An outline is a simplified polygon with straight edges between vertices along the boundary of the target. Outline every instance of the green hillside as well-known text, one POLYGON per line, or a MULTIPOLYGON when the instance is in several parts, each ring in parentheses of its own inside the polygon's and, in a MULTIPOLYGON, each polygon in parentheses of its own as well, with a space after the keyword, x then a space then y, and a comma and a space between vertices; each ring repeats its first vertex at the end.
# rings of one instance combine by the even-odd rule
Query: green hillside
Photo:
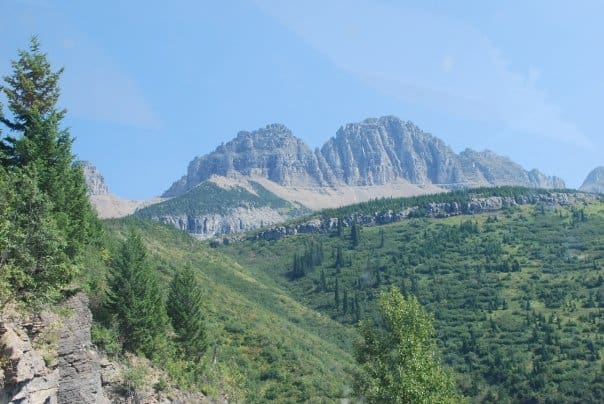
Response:
MULTIPOLYGON (((106 221, 105 230, 107 245, 114 246, 133 229, 141 234, 153 264, 162 275, 166 289, 175 270, 188 265, 196 269, 202 281, 202 289, 209 339, 209 348, 204 360, 203 368, 193 375, 176 362, 165 367, 181 387, 199 389, 216 398, 221 393, 226 393, 232 400, 244 402, 287 401, 332 401, 348 395, 354 361, 349 351, 356 334, 352 329, 347 328, 293 300, 267 275, 251 271, 182 232, 153 222, 136 219, 106 221)), ((87 274, 94 301, 103 301, 105 270, 97 264, 97 269, 87 274)), ((97 318, 102 320, 103 309, 100 305, 96 310, 97 318)), ((96 342, 105 350, 107 341, 101 339, 96 342)))
POLYGON ((205 181, 188 192, 180 196, 141 209, 136 212, 136 217, 151 218, 167 215, 188 215, 219 214, 223 215, 238 207, 255 208, 268 207, 279 211, 284 214, 295 216, 308 212, 308 210, 296 206, 280 198, 255 182, 251 182, 253 193, 242 187, 223 188, 210 181, 205 181))
MULTIPOLYGON (((604 203, 598 202, 589 205, 558 207, 543 205, 512 207, 496 213, 438 219, 419 218, 383 226, 345 228, 341 237, 336 230, 327 234, 304 234, 275 241, 249 241, 222 246, 220 250, 260 274, 268 275, 300 302, 352 328, 358 319, 374 316, 377 293, 394 284, 404 293, 416 295, 424 306, 435 315, 439 346, 446 363, 456 371, 461 392, 479 402, 595 402, 604 400, 603 350, 604 268, 604 203), (313 256, 322 256, 323 260, 314 260, 313 256)), ((347 214, 375 212, 378 201, 324 213, 329 217, 340 217, 347 214)), ((416 201, 392 200, 385 203, 398 206, 407 206, 416 201)), ((465 198, 461 192, 450 196, 465 198)))

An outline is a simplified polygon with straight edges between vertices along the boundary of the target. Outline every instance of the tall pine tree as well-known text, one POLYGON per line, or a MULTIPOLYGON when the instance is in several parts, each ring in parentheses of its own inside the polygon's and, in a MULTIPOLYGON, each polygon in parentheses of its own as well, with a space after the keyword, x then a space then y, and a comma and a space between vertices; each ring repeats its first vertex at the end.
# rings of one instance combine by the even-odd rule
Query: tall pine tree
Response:
POLYGON ((167 310, 178 341, 183 348, 188 358, 195 361, 199 361, 207 348, 208 344, 204 319, 205 321, 203 306, 204 298, 201 289, 200 281, 194 269, 187 267, 176 273, 171 283, 167 306, 167 310))
POLYGON ((63 69, 53 71, 47 59, 47 55, 42 52, 37 38, 33 36, 28 50, 18 51, 19 58, 12 62, 12 74, 3 78, 6 84, 0 88, 8 100, 8 114, 0 113, 0 121, 8 127, 14 136, 5 137, 2 143, 2 162, 8 168, 19 170, 28 167, 35 173, 36 187, 52 201, 52 214, 56 222, 58 229, 65 239, 64 251, 70 259, 76 258, 82 249, 98 231, 98 222, 87 198, 85 181, 80 168, 73 165, 74 159, 71 149, 73 140, 68 131, 59 127, 67 111, 57 107, 60 90, 58 84, 63 69))
POLYGON ((165 346, 169 321, 157 273, 152 268, 147 257, 147 253, 140 235, 131 232, 128 237, 120 246, 111 264, 111 273, 109 279, 108 305, 114 314, 125 349, 134 352, 140 352, 150 357, 165 346))

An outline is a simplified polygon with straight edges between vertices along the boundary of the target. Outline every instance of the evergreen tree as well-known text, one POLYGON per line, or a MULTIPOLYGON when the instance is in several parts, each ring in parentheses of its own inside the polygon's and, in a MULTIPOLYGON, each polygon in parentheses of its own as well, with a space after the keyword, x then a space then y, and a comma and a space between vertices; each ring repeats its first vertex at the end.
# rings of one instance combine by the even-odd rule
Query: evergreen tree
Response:
POLYGON ((15 291, 24 297, 31 295, 48 296, 68 284, 75 272, 75 267, 69 262, 66 252, 66 241, 57 223, 56 217, 53 213, 53 205, 48 196, 38 188, 37 170, 33 167, 27 167, 13 173, 11 186, 18 190, 12 201, 12 208, 9 246, 6 254, 13 266, 11 277, 11 283, 15 291))
POLYGON ((335 281, 334 296, 334 301, 336 310, 338 310, 340 305, 339 287, 339 283, 337 277, 335 281))
POLYGON ((12 75, 4 77, 5 84, 2 89, 8 101, 8 109, 12 118, 0 114, 0 120, 18 137, 8 137, 3 141, 2 152, 3 156, 2 160, 6 166, 23 169, 29 167, 31 171, 36 173, 37 188, 52 201, 52 214, 55 218, 58 230, 64 234, 66 243, 64 251, 72 261, 81 251, 82 246, 91 240, 99 231, 99 226, 86 194, 86 185, 80 168, 73 165, 74 159, 71 150, 73 140, 67 130, 60 130, 60 124, 66 111, 57 109, 56 105, 60 92, 58 82, 63 69, 53 72, 45 54, 41 52, 37 38, 33 37, 28 51, 19 51, 19 59, 12 62, 12 75))
POLYGON ((354 221, 351 227, 351 242, 352 248, 357 248, 360 242, 360 226, 354 221))
POLYGON ((342 247, 338 246, 337 248, 335 261, 334 265, 337 271, 335 272, 340 273, 341 268, 344 264, 344 261, 342 247))
POLYGON ((381 272, 380 268, 377 268, 375 272, 375 287, 378 288, 381 286, 381 272))
POLYGON ((321 289, 323 292, 327 291, 327 286, 325 273, 323 269, 321 269, 321 273, 320 280, 321 289))
POLYGON ((355 322, 356 322, 360 321, 361 315, 361 309, 359 301, 358 295, 359 294, 355 293, 354 300, 354 312, 355 322))
POLYGON ((462 398, 456 393, 453 377, 441 367, 437 359, 432 318, 420 305, 415 297, 406 298, 394 287, 388 292, 382 292, 379 299, 379 309, 383 326, 361 322, 360 329, 362 339, 355 347, 355 355, 361 369, 355 381, 355 393, 369 403, 458 403, 462 398))
POLYGON ((344 289, 343 293, 342 306, 342 312, 344 315, 347 314, 348 310, 348 294, 347 289, 344 289))
POLYGON ((56 106, 60 93, 58 82, 63 71, 63 68, 53 72, 45 54, 41 53, 39 41, 36 36, 32 36, 30 43, 29 51, 18 50, 19 60, 11 62, 13 70, 13 75, 3 78, 8 85, 2 88, 8 101, 9 108, 13 114, 13 120, 1 116, 0 121, 13 130, 24 131, 31 122, 32 113, 45 120, 56 114, 59 120, 65 115, 65 110, 57 111, 56 106))
POLYGON ((200 360, 207 348, 207 339, 204 321, 205 321, 203 306, 204 299, 201 290, 200 281, 195 272, 191 267, 188 267, 176 273, 171 283, 167 306, 167 311, 178 340, 189 358, 193 359, 196 362, 200 360))
POLYGON ((150 266, 142 239, 139 235, 131 233, 128 237, 120 246, 111 265, 111 273, 109 278, 108 305, 115 315, 119 332, 123 341, 124 349, 134 352, 140 352, 149 357, 164 348, 166 340, 165 336, 168 329, 168 318, 162 292, 157 274, 150 266))

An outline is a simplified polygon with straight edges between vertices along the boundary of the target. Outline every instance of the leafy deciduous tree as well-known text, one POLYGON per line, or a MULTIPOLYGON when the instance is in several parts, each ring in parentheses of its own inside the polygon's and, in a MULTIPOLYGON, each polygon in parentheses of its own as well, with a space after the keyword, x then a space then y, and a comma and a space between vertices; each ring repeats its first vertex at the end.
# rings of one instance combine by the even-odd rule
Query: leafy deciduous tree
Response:
POLYGON ((440 366, 436 353, 436 349, 433 339, 434 333, 432 317, 424 310, 414 296, 406 298, 394 286, 390 291, 381 293, 379 300, 380 325, 361 321, 360 328, 362 339, 355 347, 355 354, 361 370, 355 381, 355 393, 371 403, 451 403, 460 401, 461 397, 456 392, 452 376, 440 366))

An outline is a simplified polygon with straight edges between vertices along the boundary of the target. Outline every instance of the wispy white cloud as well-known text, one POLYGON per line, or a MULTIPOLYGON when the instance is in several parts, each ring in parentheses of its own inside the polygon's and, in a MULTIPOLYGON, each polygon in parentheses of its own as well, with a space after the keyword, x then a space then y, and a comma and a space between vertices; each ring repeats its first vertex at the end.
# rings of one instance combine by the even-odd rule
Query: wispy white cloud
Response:
POLYGON ((532 67, 526 72, 515 71, 494 44, 482 33, 462 22, 394 4, 356 0, 326 2, 315 0, 300 2, 282 2, 275 0, 254 0, 257 6, 293 31, 335 65, 369 84, 378 90, 400 99, 455 113, 472 119, 496 122, 514 131, 584 148, 589 147, 592 143, 552 100, 544 89, 538 87, 540 69, 532 67))

